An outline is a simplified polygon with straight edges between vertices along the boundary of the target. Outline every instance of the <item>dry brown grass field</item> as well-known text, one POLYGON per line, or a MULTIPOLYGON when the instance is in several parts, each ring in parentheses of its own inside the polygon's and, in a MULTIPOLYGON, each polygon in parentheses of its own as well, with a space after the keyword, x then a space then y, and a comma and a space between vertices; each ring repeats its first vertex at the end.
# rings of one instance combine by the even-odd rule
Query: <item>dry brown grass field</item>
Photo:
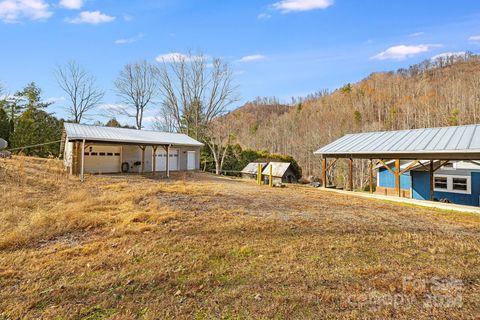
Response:
POLYGON ((204 174, 179 174, 170 180, 135 176, 88 176, 85 183, 64 175, 60 161, 17 157, 11 160, 0 160, 0 190, 2 194, 0 217, 0 319, 213 319, 398 318, 402 319, 435 318, 479 319, 480 312, 480 215, 454 213, 324 192, 311 188, 290 186, 282 189, 256 186, 254 182, 215 177, 204 174))

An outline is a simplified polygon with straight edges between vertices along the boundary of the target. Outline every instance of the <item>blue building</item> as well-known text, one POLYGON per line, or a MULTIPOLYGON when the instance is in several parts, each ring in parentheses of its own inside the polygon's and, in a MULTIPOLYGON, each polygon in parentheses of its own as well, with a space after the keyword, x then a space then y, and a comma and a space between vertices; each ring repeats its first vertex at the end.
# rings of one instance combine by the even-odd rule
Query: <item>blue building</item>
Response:
MULTIPOLYGON (((479 206, 480 196, 480 165, 475 162, 461 161, 458 161, 447 164, 435 172, 434 177, 434 200, 464 205, 479 206)), ((400 186, 403 197, 421 200, 430 200, 430 176, 428 171, 422 164, 418 164, 400 176, 400 186)), ((377 188, 376 193, 380 194, 391 195, 395 194, 395 175, 383 166, 377 166, 378 171, 377 176, 377 188)), ((401 161, 400 169, 403 170, 410 165, 411 161, 401 161)), ((395 172, 395 167, 393 161, 385 163, 395 172)))
POLYGON ((322 179, 324 188, 329 185, 327 172, 338 160, 345 159, 348 164, 348 190, 354 190, 353 182, 354 178, 354 159, 360 159, 369 160, 369 190, 373 193, 374 185, 374 168, 377 167, 377 193, 407 198, 435 200, 467 205, 479 206, 480 186, 480 124, 432 128, 423 128, 392 131, 366 132, 348 134, 313 152, 322 157, 322 179))

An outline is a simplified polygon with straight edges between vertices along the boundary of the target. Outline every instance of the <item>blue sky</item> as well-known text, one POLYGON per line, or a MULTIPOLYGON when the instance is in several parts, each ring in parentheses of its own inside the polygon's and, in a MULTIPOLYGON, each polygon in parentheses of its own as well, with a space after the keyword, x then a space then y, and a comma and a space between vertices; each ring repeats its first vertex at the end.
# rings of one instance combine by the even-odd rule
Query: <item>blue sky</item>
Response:
MULTIPOLYGON (((49 110, 65 117, 64 107, 67 103, 53 76, 53 67, 73 59, 97 77, 99 84, 107 93, 103 102, 107 104, 118 103, 112 83, 125 63, 141 59, 153 61, 159 56, 175 52, 200 51, 209 56, 221 57, 232 64, 242 100, 238 105, 259 96, 276 96, 287 103, 292 96, 303 96, 322 89, 334 89, 348 82, 355 82, 375 71, 396 70, 446 52, 480 51, 480 2, 469 0, 444 1, 384 0, 254 0, 234 1, 157 0, 0 0, 0 80, 12 93, 33 80, 42 88, 44 97, 57 101, 49 110)), ((146 115, 152 118, 155 114, 154 106, 146 115)))

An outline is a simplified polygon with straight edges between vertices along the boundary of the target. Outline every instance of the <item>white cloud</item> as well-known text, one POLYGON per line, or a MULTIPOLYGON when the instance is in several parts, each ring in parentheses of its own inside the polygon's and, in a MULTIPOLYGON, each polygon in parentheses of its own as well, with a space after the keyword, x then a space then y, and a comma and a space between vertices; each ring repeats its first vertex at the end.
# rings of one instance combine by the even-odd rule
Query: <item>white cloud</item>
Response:
POLYGON ((441 45, 435 44, 422 44, 418 45, 403 45, 393 46, 382 52, 370 58, 372 59, 383 60, 391 59, 400 60, 423 53, 428 52, 431 48, 436 47, 441 47, 441 45))
POLYGON ((160 55, 156 57, 156 61, 159 62, 166 62, 166 63, 182 61, 190 61, 201 58, 200 56, 181 54, 183 53, 173 52, 174 53, 169 53, 160 55))
POLYGON ((51 97, 45 100, 44 101, 44 102, 49 103, 55 104, 54 103, 66 101, 66 98, 62 96, 63 97, 51 97))
POLYGON ((407 36, 409 37, 418 37, 425 34, 424 32, 415 32, 417 33, 412 33, 407 36))
POLYGON ((73 18, 68 18, 67 17, 66 22, 73 24, 98 24, 110 22, 116 19, 115 18, 115 17, 104 14, 99 11, 83 11, 77 17, 73 18))
POLYGON ((273 4, 273 8, 280 11, 285 13, 290 12, 297 12, 313 10, 318 9, 325 9, 329 7, 334 4, 334 0, 282 0, 273 4))
POLYGON ((480 35, 476 35, 474 36, 470 36, 468 40, 473 41, 480 41, 480 35))
POLYGON ((133 43, 138 41, 144 37, 145 36, 141 33, 133 37, 123 39, 119 39, 114 42, 116 44, 120 45, 133 43))
POLYGON ((80 9, 83 5, 84 0, 61 0, 59 4, 62 7, 69 9, 80 9))
POLYGON ((238 60, 240 62, 249 62, 253 61, 262 60, 266 58, 264 55, 258 54, 254 54, 256 55, 251 55, 245 56, 238 60))
POLYGON ((461 57, 466 55, 466 52, 464 51, 461 51, 457 52, 446 52, 436 55, 431 58, 431 60, 435 60, 439 58, 457 57, 461 57))
POLYGON ((0 20, 6 23, 14 23, 19 21, 20 19, 25 18, 32 20, 40 20, 47 19, 53 15, 53 12, 49 11, 49 4, 42 0, 4 0, 0 2, 0 20))
POLYGON ((257 19, 262 20, 267 20, 271 18, 271 15, 266 13, 260 13, 259 15, 258 13, 257 19))

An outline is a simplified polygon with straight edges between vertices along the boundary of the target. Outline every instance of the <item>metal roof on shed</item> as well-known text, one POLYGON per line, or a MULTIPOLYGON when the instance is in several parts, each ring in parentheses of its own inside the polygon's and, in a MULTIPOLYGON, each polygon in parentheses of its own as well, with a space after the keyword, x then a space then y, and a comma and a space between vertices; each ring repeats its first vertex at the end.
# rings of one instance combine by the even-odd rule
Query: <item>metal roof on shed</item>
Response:
POLYGON ((466 125, 460 126, 393 131, 361 133, 355 134, 348 134, 341 138, 321 148, 313 153, 324 156, 361 158, 374 157, 388 157, 406 159, 456 159, 475 158, 480 157, 480 125, 466 125))
POLYGON ((246 167, 242 169, 241 173, 248 174, 257 174, 258 172, 258 165, 259 163, 262 167, 262 171, 267 164, 266 162, 250 162, 246 167))
POLYGON ((143 144, 160 145, 197 146, 203 146, 203 144, 192 138, 184 134, 144 130, 139 130, 124 128, 105 127, 70 123, 65 123, 64 126, 67 138, 71 141, 76 140, 81 140, 105 142, 118 143, 143 144))
POLYGON ((262 173, 262 174, 267 175, 269 175, 270 171, 270 167, 272 164, 272 176, 277 177, 283 177, 284 175, 287 171, 290 166, 290 163, 286 162, 270 162, 264 169, 262 173))

